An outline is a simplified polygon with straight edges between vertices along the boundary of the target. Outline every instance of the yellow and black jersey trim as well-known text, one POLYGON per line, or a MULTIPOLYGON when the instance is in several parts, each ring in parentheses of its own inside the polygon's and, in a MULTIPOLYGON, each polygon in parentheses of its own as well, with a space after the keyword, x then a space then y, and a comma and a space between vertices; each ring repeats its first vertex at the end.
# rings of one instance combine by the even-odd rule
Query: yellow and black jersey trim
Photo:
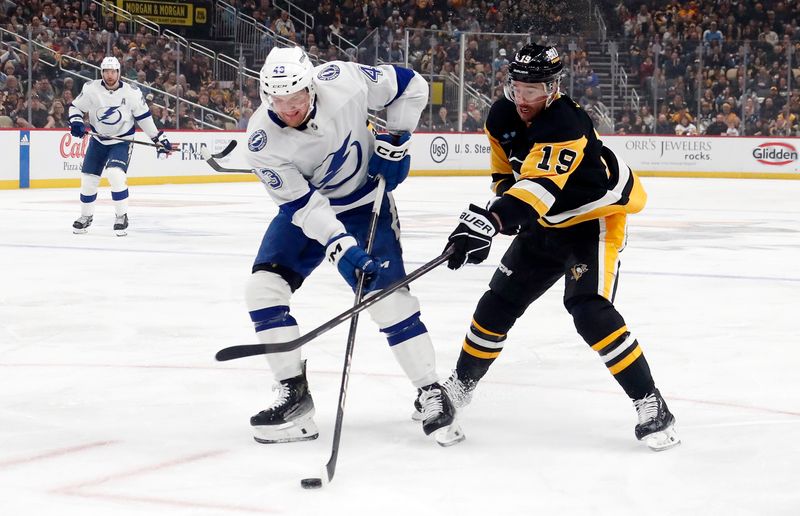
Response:
POLYGON ((511 164, 505 150, 503 148, 498 139, 491 134, 487 128, 485 131, 490 143, 491 152, 490 157, 490 163, 492 172, 508 174, 512 174, 513 173, 511 164))
POLYGON ((646 194, 639 180, 626 164, 620 160, 609 149, 604 149, 604 162, 609 183, 606 191, 598 198, 564 211, 553 210, 557 201, 569 188, 569 182, 574 168, 569 172, 553 176, 523 178, 505 193, 528 204, 538 215, 539 223, 547 227, 565 227, 589 220, 601 218, 617 213, 635 213, 642 210, 646 201, 646 194))

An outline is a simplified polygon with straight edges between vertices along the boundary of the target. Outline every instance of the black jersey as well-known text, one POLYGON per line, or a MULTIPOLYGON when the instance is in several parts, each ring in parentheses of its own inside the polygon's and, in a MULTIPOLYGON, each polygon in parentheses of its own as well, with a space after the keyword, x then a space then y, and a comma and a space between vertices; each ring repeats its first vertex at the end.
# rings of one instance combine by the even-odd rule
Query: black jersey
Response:
POLYGON ((561 94, 527 126, 519 116, 514 103, 504 98, 493 103, 487 118, 485 129, 491 144, 491 161, 494 192, 504 198, 512 197, 521 202, 508 201, 495 203, 499 216, 509 216, 516 223, 531 223, 533 218, 545 227, 564 227, 618 213, 636 213, 644 207, 647 196, 638 179, 628 166, 600 141, 588 114, 568 96, 561 94))

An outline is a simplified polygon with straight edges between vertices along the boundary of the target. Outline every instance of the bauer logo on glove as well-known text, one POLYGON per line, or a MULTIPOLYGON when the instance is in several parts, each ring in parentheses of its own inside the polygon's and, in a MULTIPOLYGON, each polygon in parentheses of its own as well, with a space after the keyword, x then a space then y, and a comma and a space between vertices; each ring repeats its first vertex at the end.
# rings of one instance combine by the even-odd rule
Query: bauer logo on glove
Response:
POLYGON ((459 218, 460 222, 448 239, 448 247, 453 246, 453 252, 448 260, 448 268, 455 270, 467 263, 479 264, 487 258, 490 250, 492 239, 499 231, 500 225, 493 214, 486 210, 471 203, 468 208, 462 212, 459 218))

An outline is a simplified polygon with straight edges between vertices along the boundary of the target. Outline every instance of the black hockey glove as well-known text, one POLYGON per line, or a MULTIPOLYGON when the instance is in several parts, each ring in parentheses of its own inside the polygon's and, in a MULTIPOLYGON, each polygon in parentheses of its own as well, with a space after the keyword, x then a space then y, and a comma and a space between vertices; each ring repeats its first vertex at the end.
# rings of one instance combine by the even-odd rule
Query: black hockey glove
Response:
POLYGON ((448 239, 448 247, 453 245, 454 251, 448 260, 448 268, 455 270, 460 268, 466 263, 472 263, 477 264, 482 262, 488 257, 493 236, 497 234, 500 229, 493 215, 488 211, 471 203, 468 208, 460 215, 460 222, 448 239))

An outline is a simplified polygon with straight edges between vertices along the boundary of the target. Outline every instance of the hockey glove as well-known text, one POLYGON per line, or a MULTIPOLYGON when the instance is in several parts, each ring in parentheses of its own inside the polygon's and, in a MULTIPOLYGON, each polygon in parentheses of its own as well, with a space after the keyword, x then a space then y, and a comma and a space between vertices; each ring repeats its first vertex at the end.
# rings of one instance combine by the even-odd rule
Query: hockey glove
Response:
POLYGON ((159 131, 159 133, 151 140, 158 146, 157 151, 157 159, 164 159, 174 150, 173 146, 169 141, 165 135, 163 131, 159 131))
POLYGON ((74 121, 70 123, 70 134, 74 137, 79 138, 83 138, 87 133, 84 122, 82 121, 74 121))
POLYGON ((366 291, 376 279, 380 270, 380 261, 370 256, 358 246, 356 240, 351 234, 345 233, 333 237, 326 245, 326 255, 329 261, 334 264, 347 283, 355 290, 360 274, 366 274, 365 289, 366 291))
POLYGON ((500 229, 492 213, 471 203, 468 208, 460 215, 460 222, 448 239, 448 247, 452 246, 454 251, 448 260, 448 268, 455 270, 460 268, 466 263, 472 263, 477 264, 482 262, 488 257, 493 236, 497 234, 500 229))
POLYGON ((386 185, 386 191, 392 191, 408 176, 410 167, 410 157, 407 153, 411 135, 408 131, 396 134, 390 133, 377 135, 375 141, 375 151, 368 164, 368 176, 374 180, 379 174, 384 177, 386 185))

